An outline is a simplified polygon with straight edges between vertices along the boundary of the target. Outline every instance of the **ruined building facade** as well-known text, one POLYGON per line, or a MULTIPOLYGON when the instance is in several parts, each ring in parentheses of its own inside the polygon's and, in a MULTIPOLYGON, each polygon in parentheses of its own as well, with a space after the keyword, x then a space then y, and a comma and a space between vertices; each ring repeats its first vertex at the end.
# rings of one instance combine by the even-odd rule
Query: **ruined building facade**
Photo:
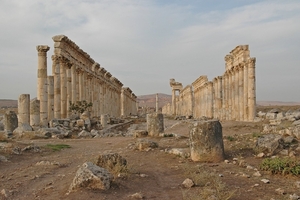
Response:
POLYGON ((195 118, 199 118, 203 116, 211 118, 216 118, 222 120, 253 121, 256 115, 256 94, 255 71, 255 65, 256 59, 251 57, 250 56, 249 45, 240 45, 231 51, 230 54, 225 56, 225 71, 223 75, 216 77, 211 81, 208 80, 207 76, 201 76, 195 80, 192 84, 187 86, 184 89, 181 83, 177 82, 173 79, 170 79, 170 85, 172 89, 172 103, 164 106, 162 110, 163 114, 187 116, 192 116, 195 118))
POLYGON ((116 78, 111 75, 106 69, 102 67, 90 57, 87 53, 82 50, 72 41, 67 36, 61 35, 53 36, 54 46, 54 55, 52 55, 52 74, 47 76, 47 51, 51 48, 45 45, 41 45, 37 46, 38 56, 38 81, 37 98, 40 102, 40 124, 46 126, 48 122, 53 119, 67 118, 71 115, 69 108, 69 102, 75 103, 75 102, 85 100, 94 104, 91 110, 91 116, 99 116, 103 114, 109 114, 110 116, 119 117, 137 113, 136 96, 129 87, 123 87, 123 84, 116 78))

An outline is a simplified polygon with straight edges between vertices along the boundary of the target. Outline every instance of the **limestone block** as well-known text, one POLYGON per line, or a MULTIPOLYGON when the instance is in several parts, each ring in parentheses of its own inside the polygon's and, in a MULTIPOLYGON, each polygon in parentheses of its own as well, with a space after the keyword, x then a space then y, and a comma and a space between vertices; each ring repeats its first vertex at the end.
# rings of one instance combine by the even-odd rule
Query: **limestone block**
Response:
POLYGON ((99 120, 101 120, 101 124, 104 129, 107 125, 108 117, 107 115, 101 115, 101 119, 99 120))
POLYGON ((141 150, 139 151, 149 150, 149 149, 158 147, 158 144, 155 142, 151 141, 147 139, 138 139, 136 143, 136 149, 141 150))
POLYGON ((13 131, 18 127, 18 119, 16 113, 13 111, 6 111, 4 115, 4 131, 6 132, 7 136, 8 136, 12 135, 13 131))
POLYGON ((26 132, 29 131, 33 131, 33 128, 28 124, 22 124, 20 125, 19 123, 19 125, 13 132, 14 135, 21 136, 26 132))
POLYGON ((148 134, 149 136, 158 137, 160 133, 162 133, 164 130, 164 123, 163 114, 159 113, 154 113, 150 114, 147 114, 147 128, 148 134))
POLYGON ((266 134, 268 135, 264 135, 258 138, 257 141, 255 148, 256 151, 261 152, 262 152, 268 155, 272 155, 278 152, 282 149, 284 141, 283 140, 282 136, 278 134, 266 134))
POLYGON ((277 115, 277 113, 270 113, 269 111, 266 115, 266 119, 270 119, 273 120, 271 119, 276 119, 277 115))
POLYGON ((146 137, 148 134, 149 133, 145 130, 135 130, 133 131, 133 135, 135 138, 142 137, 146 137))
POLYGON ((79 188, 85 188, 99 190, 108 190, 110 187, 113 177, 107 170, 96 165, 90 162, 86 162, 78 169, 71 185, 70 186, 69 191, 75 190, 79 188))
POLYGON ((266 115, 267 114, 261 111, 260 110, 257 114, 257 116, 261 118, 265 118, 266 115))
POLYGON ((299 126, 300 124, 300 120, 297 120, 293 122, 292 125, 297 126, 299 126))
POLYGON ((222 127, 219 121, 217 120, 209 120, 207 121, 199 121, 191 124, 190 127, 190 133, 189 131, 190 141, 191 158, 193 161, 212 162, 219 162, 224 160, 224 148, 222 132, 222 127))
POLYGON ((285 112, 279 112, 277 115, 277 119, 281 119, 281 120, 285 119, 285 115, 286 117, 285 112))
POLYGON ((40 100, 34 99, 30 101, 30 124, 35 130, 39 128, 40 124, 40 100))

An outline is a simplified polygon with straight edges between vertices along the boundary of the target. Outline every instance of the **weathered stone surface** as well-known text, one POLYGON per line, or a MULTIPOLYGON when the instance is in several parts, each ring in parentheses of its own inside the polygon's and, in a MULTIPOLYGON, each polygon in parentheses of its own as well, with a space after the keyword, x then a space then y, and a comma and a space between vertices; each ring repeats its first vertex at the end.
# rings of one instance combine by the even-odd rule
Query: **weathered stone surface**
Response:
POLYGON ((297 120, 293 122, 292 125, 297 126, 299 126, 300 124, 300 120, 297 120))
POLYGON ((133 132, 133 136, 136 138, 143 137, 147 137, 148 133, 146 130, 134 130, 133 132))
POLYGON ((154 113, 150 114, 147 114, 147 127, 148 135, 154 137, 158 137, 160 133, 162 133, 164 130, 164 125, 163 114, 159 113, 154 113))
POLYGON ((190 188, 194 186, 195 185, 193 181, 194 180, 192 180, 188 178, 184 180, 182 184, 182 186, 186 188, 190 188))
POLYGON ((107 154, 99 155, 96 165, 100 167, 102 167, 112 172, 116 167, 120 169, 124 169, 125 170, 127 166, 127 162, 125 158, 124 158, 120 155, 117 153, 111 153, 107 154))
POLYGON ((268 135, 264 135, 258 138, 257 141, 255 148, 256 151, 265 153, 269 155, 272 155, 280 151, 283 146, 282 146, 284 142, 281 135, 277 134, 266 134, 268 135))
POLYGON ((78 169, 71 185, 70 186, 69 191, 75 190, 79 188, 97 189, 100 190, 108 190, 110 187, 113 177, 107 170, 96 165, 90 162, 86 162, 78 169))
POLYGON ((219 121, 215 120, 210 120, 208 121, 199 121, 191 124, 190 127, 190 142, 191 158, 193 161, 212 162, 219 162, 224 160, 224 149, 222 131, 222 127, 219 121))
POLYGON ((20 126, 20 122, 18 126, 13 132, 13 134, 19 136, 20 136, 26 132, 29 131, 33 131, 33 128, 28 124, 21 124, 20 126))
POLYGON ((158 144, 155 142, 151 141, 147 139, 138 139, 136 143, 136 148, 141 151, 148 150, 152 148, 154 148, 158 147, 158 144))
POLYGON ((6 111, 4 115, 4 131, 6 132, 7 136, 11 136, 13 132, 18 126, 18 119, 16 113, 13 111, 6 111))
POLYGON ((93 137, 91 133, 85 130, 82 130, 79 134, 78 132, 78 137, 83 138, 89 138, 93 137))

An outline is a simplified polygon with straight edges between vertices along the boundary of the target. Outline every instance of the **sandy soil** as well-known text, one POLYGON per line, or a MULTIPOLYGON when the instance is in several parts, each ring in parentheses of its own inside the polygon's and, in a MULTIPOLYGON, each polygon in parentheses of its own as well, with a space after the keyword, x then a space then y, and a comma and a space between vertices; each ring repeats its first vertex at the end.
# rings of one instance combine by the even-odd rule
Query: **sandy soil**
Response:
MULTIPOLYGON (((31 140, 9 141, 12 146, 21 148, 33 144, 41 148, 40 152, 26 151, 19 155, 13 154, 5 148, 0 151, 0 155, 7 156, 8 162, 0 162, 0 190, 8 196, 0 194, 0 199, 104 199, 108 200, 121 199, 131 199, 130 195, 140 192, 145 199, 170 200, 184 199, 186 193, 195 194, 193 199, 202 199, 196 195, 202 187, 194 187, 190 189, 182 188, 181 183, 187 178, 186 171, 187 166, 193 167, 200 164, 187 158, 165 153, 166 148, 188 148, 188 138, 177 139, 173 137, 147 138, 158 143, 159 147, 150 151, 138 151, 128 147, 138 139, 131 137, 111 137, 109 138, 81 139, 63 139, 31 140), (86 161, 95 161, 98 155, 114 151, 127 159, 130 171, 127 178, 116 178, 108 191, 99 191, 83 189, 68 194, 68 190, 78 168, 86 161), (67 144, 72 147, 58 151, 53 151, 45 147, 48 144, 67 144), (57 164, 51 165, 35 165, 41 161, 49 161, 57 164)), ((252 133, 259 133, 261 129, 261 123, 229 122, 222 122, 226 157, 231 163, 204 163, 207 170, 219 175, 222 182, 226 184, 226 190, 235 192, 231 199, 255 200, 259 199, 266 200, 287 198, 289 194, 300 192, 293 184, 300 178, 290 176, 272 175, 266 172, 261 171, 263 177, 256 177, 252 175, 256 170, 232 164, 234 158, 244 161, 255 168, 259 168, 262 158, 255 158, 253 149, 256 139, 252 133), (287 194, 283 195, 275 193, 276 188, 283 188, 287 194), (270 179, 270 184, 260 182, 262 178, 270 179), (228 136, 235 139, 230 141, 228 136), (244 176, 249 174, 249 178, 244 176)), ((187 122, 165 119, 166 133, 176 133, 188 137, 189 127, 187 122)))

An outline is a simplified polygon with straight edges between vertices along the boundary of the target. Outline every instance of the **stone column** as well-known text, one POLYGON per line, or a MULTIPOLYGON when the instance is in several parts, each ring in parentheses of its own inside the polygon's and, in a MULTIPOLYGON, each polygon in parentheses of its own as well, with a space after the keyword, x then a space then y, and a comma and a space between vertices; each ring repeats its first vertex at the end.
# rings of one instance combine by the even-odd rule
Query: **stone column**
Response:
POLYGON ((159 109, 158 96, 158 92, 156 95, 156 111, 158 114, 159 109))
POLYGON ((18 103, 18 126, 21 127, 23 125, 29 125, 30 123, 30 95, 28 94, 22 94, 19 96, 18 103))
POLYGON ((239 119, 239 113, 238 115, 239 109, 239 100, 238 95, 239 97, 238 82, 239 84, 238 77, 238 72, 237 67, 234 67, 234 84, 233 82, 234 86, 234 120, 238 121, 239 119))
POLYGON ((243 82, 244 76, 243 78, 244 73, 243 66, 240 65, 238 69, 239 69, 239 120, 242 121, 244 120, 244 97, 243 93, 244 89, 243 86, 243 82))
POLYGON ((77 80, 76 67, 74 63, 71 67, 71 95, 72 93, 71 98, 71 102, 74 103, 77 101, 77 97, 76 99, 77 93, 76 87, 77 85, 77 80))
POLYGON ((69 61, 65 58, 64 57, 61 61, 60 70, 61 88, 61 118, 66 118, 67 116, 67 78, 66 69, 68 62, 69 61))
POLYGON ((53 63, 53 67, 52 71, 54 76, 54 118, 59 119, 61 118, 61 89, 60 72, 60 59, 62 58, 56 55, 53 55, 52 57, 53 63))
POLYGON ((233 75, 231 70, 227 72, 229 73, 228 75, 229 79, 228 88, 228 98, 229 108, 228 119, 231 120, 233 119, 232 111, 233 109, 233 85, 232 83, 233 75))
POLYGON ((102 114, 100 118, 102 127, 105 128, 107 126, 108 116, 106 114, 102 114))
POLYGON ((223 84, 223 78, 222 76, 218 76, 217 81, 218 81, 217 86, 218 84, 218 97, 217 102, 218 100, 217 104, 218 106, 217 105, 218 109, 218 117, 221 121, 223 118, 222 106, 223 100, 223 87, 222 82, 223 84))
POLYGON ((7 137, 11 137, 13 133, 13 132, 18 126, 18 118, 15 112, 13 111, 6 111, 4 115, 4 131, 7 137))
POLYGON ((207 117, 212 118, 213 118, 213 84, 212 82, 208 82, 207 87, 207 109, 208 107, 207 112, 207 117))
POLYGON ((71 114, 71 111, 69 110, 70 106, 70 101, 72 101, 72 83, 71 70, 71 66, 73 66, 69 63, 67 66, 66 72, 67 78, 67 98, 66 102, 67 106, 67 116, 65 117, 69 118, 71 114))
POLYGON ((154 137, 158 137, 160 133, 163 133, 164 131, 164 123, 163 114, 159 113, 154 113, 150 114, 147 114, 147 127, 148 135, 154 137))
POLYGON ((47 51, 51 48, 48 46, 44 45, 40 45, 36 47, 36 48, 38 52, 38 82, 37 99, 40 100, 40 122, 42 126, 46 127, 48 123, 48 114, 47 109, 48 111, 48 106, 47 81, 47 51))
POLYGON ((48 110, 47 108, 48 112, 48 121, 51 121, 54 117, 54 76, 49 76, 47 77, 48 89, 48 110))
POLYGON ((249 120, 248 115, 249 117, 248 106, 248 69, 247 64, 244 64, 244 121, 248 121, 249 120))
POLYGON ((255 71, 255 65, 256 59, 254 58, 250 58, 248 63, 248 96, 249 114, 249 121, 253 121, 256 116, 256 88, 255 71))
POLYGON ((172 114, 175 115, 176 115, 176 90, 174 89, 172 89, 172 114))
POLYGON ((44 125, 40 120, 40 100, 34 99, 30 101, 30 124, 34 130, 38 130, 40 128, 40 124, 43 127, 48 127, 48 123, 47 121, 47 125, 44 125))
POLYGON ((215 120, 210 120, 208 121, 201 121, 191 124, 190 129, 189 136, 190 134, 190 142, 191 158, 193 161, 210 162, 219 162, 223 161, 225 156, 224 152, 224 148, 222 132, 222 127, 219 121, 215 120))

